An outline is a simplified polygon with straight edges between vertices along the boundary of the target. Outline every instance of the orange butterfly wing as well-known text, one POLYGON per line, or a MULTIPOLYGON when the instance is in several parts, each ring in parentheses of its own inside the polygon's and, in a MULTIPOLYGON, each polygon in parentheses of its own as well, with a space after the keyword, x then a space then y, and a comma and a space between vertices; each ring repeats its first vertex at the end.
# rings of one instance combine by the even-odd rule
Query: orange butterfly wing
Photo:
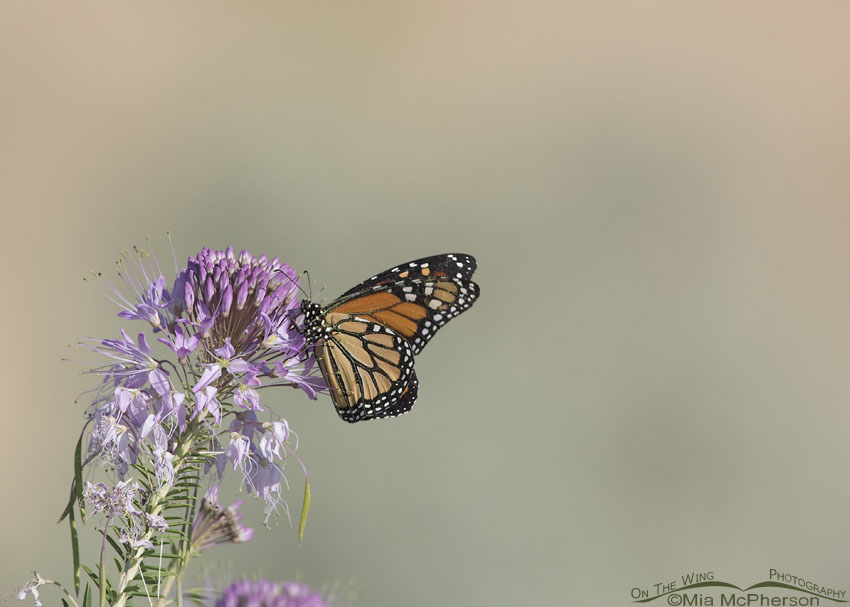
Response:
POLYGON ((306 302, 308 340, 314 344, 314 352, 336 408, 342 418, 351 422, 397 415, 410 410, 418 395, 418 382, 413 367, 413 356, 421 351, 437 331, 451 319, 468 309, 478 298, 480 289, 470 278, 477 267, 474 257, 463 254, 446 254, 416 260, 390 269, 355 286, 318 313, 316 304, 306 302))

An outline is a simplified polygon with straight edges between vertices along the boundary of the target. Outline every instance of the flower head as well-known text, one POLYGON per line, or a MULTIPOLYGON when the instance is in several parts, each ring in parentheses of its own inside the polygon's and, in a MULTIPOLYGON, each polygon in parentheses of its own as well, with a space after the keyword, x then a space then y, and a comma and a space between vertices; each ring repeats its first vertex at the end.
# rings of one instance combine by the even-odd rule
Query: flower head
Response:
POLYGON ((39 599, 39 587, 48 582, 37 573, 39 572, 34 572, 34 578, 19 588, 16 597, 19 601, 26 599, 27 594, 31 594, 34 601, 35 607, 41 607, 42 603, 39 599))
POLYGON ((144 250, 134 247, 132 252, 124 249, 117 263, 116 272, 121 284, 116 284, 98 274, 105 284, 104 291, 108 298, 122 308, 119 317, 127 319, 148 321, 154 332, 172 328, 175 320, 174 308, 175 300, 166 285, 166 281, 156 257, 144 250), (126 289, 132 293, 129 297, 125 294, 126 289))
POLYGON ((296 300, 299 278, 293 269, 276 258, 269 260, 265 255, 255 258, 245 250, 236 255, 231 247, 223 251, 205 248, 196 256, 189 258, 187 266, 179 275, 175 284, 175 293, 182 298, 186 319, 199 328, 206 321, 204 336, 209 351, 223 346, 229 338, 235 351, 241 354, 254 353, 262 346, 268 335, 284 329, 284 334, 269 347, 296 351, 300 348, 297 333, 289 330, 289 315, 299 305, 296 300))
POLYGON ((174 334, 167 339, 163 338, 158 338, 159 341, 167 346, 178 356, 178 360, 182 363, 186 361, 188 357, 196 348, 200 342, 199 336, 195 335, 187 336, 179 325, 174 327, 174 334))
POLYGON ((131 464, 135 463, 136 459, 135 440, 127 425, 121 423, 114 417, 107 412, 96 410, 92 416, 94 422, 92 431, 89 440, 89 450, 98 457, 106 465, 114 468, 123 479, 131 464))
POLYGON ((149 540, 152 533, 165 531, 168 527, 167 522, 162 516, 143 511, 141 507, 146 497, 138 482, 126 480, 118 483, 110 489, 103 483, 86 482, 83 492, 83 497, 94 513, 105 513, 110 524, 119 529, 119 540, 134 549, 140 547, 150 549, 155 545, 149 540))
POLYGON ((218 485, 213 485, 202 501, 200 509, 194 521, 191 538, 192 547, 196 550, 201 550, 223 544, 247 542, 253 538, 253 529, 247 528, 241 524, 242 514, 237 512, 242 500, 235 502, 226 508, 222 507, 218 499, 218 485))
MULTIPOLYGON (((299 387, 311 398, 326 388, 299 324, 299 276, 290 266, 262 255, 205 248, 178 269, 171 288, 155 258, 140 250, 122 255, 118 276, 133 293, 125 295, 107 281, 106 295, 121 307, 120 318, 145 321, 153 335, 122 330, 119 339, 91 339, 85 347, 107 358, 109 362, 91 371, 104 378, 90 409, 89 457, 111 466, 122 480, 136 469, 146 471, 145 487, 153 492, 178 482, 184 463, 205 458, 206 471, 216 470, 220 478, 230 466, 241 472, 243 485, 265 500, 266 519, 280 507, 283 460, 295 451, 288 424, 268 411, 265 399, 269 386, 299 387), (256 415, 263 412, 264 424, 256 415)), ((151 530, 157 531, 162 521, 140 519, 127 527, 132 531, 121 541, 146 547, 151 530)), ((97 507, 113 512, 116 498, 106 487, 93 486, 88 490, 97 507)), ((206 501, 202 510, 209 520, 215 512, 230 513, 231 522, 240 520, 235 505, 225 510, 215 501, 206 501)), ((248 537, 244 528, 236 527, 235 537, 248 537)))
POLYGON ((111 516, 137 516, 143 514, 135 504, 140 488, 136 481, 120 481, 111 490, 103 483, 93 484, 87 481, 83 493, 85 501, 92 507, 93 513, 104 512, 111 516))
POLYGON ((100 374, 108 378, 112 378, 116 386, 120 386, 131 389, 137 389, 145 386, 149 383, 160 394, 164 393, 169 387, 168 374, 160 368, 159 363, 151 356, 152 351, 143 332, 138 334, 138 344, 122 329, 122 340, 101 340, 98 346, 92 346, 94 350, 115 360, 117 364, 105 369, 97 370, 100 374))
MULTIPOLYGON (((278 514, 278 505, 281 501, 281 481, 285 480, 280 466, 271 459, 255 455, 252 459, 254 463, 248 472, 246 479, 249 492, 253 492, 262 497, 265 503, 265 523, 267 524, 272 514, 278 514)), ((289 511, 287 505, 284 501, 283 505, 285 514, 289 519, 289 511)))
POLYGON ((215 603, 215 607, 328 607, 327 603, 321 594, 312 592, 306 585, 293 582, 278 583, 265 580, 242 580, 232 584, 226 589, 215 603))

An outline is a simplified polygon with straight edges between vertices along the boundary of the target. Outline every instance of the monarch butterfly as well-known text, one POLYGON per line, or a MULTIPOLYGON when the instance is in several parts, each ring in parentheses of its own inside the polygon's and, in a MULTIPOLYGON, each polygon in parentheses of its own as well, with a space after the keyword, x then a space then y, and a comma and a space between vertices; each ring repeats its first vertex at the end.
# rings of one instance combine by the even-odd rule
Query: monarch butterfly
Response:
POLYGON ((478 298, 480 287, 470 279, 478 264, 471 255, 455 253, 426 257, 393 267, 358 284, 324 307, 307 299, 302 302, 301 310, 304 316, 303 330, 307 342, 312 348, 338 414, 344 421, 353 422, 400 415, 410 410, 417 397, 418 382, 414 369, 414 356, 420 352, 437 331, 451 319, 468 309, 478 298))

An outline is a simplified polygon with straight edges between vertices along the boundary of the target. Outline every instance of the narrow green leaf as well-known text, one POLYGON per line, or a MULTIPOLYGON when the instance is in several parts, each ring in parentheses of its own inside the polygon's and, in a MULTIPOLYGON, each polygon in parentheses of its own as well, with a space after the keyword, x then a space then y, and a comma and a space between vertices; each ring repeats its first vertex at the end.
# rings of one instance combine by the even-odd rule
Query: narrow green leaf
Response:
POLYGON ((172 501, 167 504, 164 508, 164 510, 170 510, 178 508, 194 507, 194 503, 190 501, 172 501))
POLYGON ((213 460, 211 458, 203 457, 191 457, 187 458, 186 462, 194 466, 200 467, 205 466, 212 464, 213 460))
POLYGON ((97 587, 100 587, 100 584, 98 574, 85 564, 81 565, 83 572, 84 570, 97 587))
MULTIPOLYGON (((107 540, 112 547, 120 557, 123 561, 126 557, 124 551, 122 547, 111 535, 107 534, 106 537, 107 540)), ((119 565, 118 569, 119 571, 123 568, 119 565)))
MULTIPOLYGON (((98 588, 100 588, 100 577, 98 573, 89 567, 83 564, 81 567, 87 574, 98 588)), ((106 588, 111 591, 112 587, 110 579, 108 577, 104 577, 104 581, 106 588)))
POLYGON ((75 517, 72 506, 69 516, 69 524, 71 533, 71 537, 73 566, 73 577, 75 594, 79 595, 80 585, 80 560, 79 541, 75 517))
POLYGON ((182 490, 187 491, 187 490, 195 488, 199 486, 199 484, 193 480, 185 480, 183 481, 177 482, 172 486, 177 490, 182 490))
POLYGON ((70 607, 70 605, 65 598, 62 598, 60 599, 63 607, 70 607))
POLYGON ((73 509, 76 499, 75 484, 75 480, 72 480, 71 491, 70 490, 69 500, 64 510, 57 521, 57 524, 62 522, 66 517, 70 515, 73 509))
POLYGON ((175 502, 179 500, 184 502, 191 500, 191 494, 185 491, 181 491, 167 494, 166 501, 163 505, 164 508, 168 508, 172 502, 175 502))
POLYGON ((91 597, 89 592, 90 588, 89 584, 87 581, 83 598, 83 607, 91 607, 91 597))
POLYGON ((171 539, 175 539, 179 541, 184 540, 190 539, 186 533, 176 530, 172 530, 170 529, 162 533, 162 536, 171 539))
POLYGON ((194 588, 184 591, 184 594, 194 599, 201 599, 208 598, 210 591, 205 588, 194 588))
POLYGON ((145 549, 140 553, 139 558, 145 558, 158 556, 155 550, 149 549, 145 549))
POLYGON ((75 496, 79 505, 79 509, 82 521, 85 522, 86 518, 85 509, 85 505, 83 497, 83 485, 82 462, 82 451, 83 433, 81 433, 75 449, 74 462, 74 490, 75 496))
POLYGON ((305 491, 298 532, 299 546, 302 542, 307 520, 311 497, 309 479, 305 479, 305 491))

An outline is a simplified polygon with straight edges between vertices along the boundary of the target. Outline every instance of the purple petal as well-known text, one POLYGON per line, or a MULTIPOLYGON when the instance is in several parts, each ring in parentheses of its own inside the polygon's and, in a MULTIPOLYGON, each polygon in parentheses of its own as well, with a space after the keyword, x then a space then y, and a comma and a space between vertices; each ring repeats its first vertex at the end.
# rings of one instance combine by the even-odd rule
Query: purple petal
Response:
POLYGON ((133 398, 133 394, 132 391, 122 387, 120 387, 115 390, 116 403, 117 407, 122 413, 126 412, 129 405, 133 398))
POLYGON ((237 309, 243 309, 248 295, 248 287, 247 283, 243 283, 240 287, 237 296, 237 309))
POLYGON ((248 438, 238 433, 231 433, 231 442, 226 451, 225 452, 225 456, 233 465, 233 470, 235 470, 239 467, 241 467, 249 451, 250 444, 248 438))
POLYGON ((204 372, 198 382, 192 388, 193 392, 198 393, 206 387, 213 381, 220 377, 222 370, 220 364, 208 364, 205 369, 204 372))
POLYGON ((144 333, 139 333, 138 338, 138 342, 139 350, 147 356, 151 356, 151 349, 147 342, 146 338, 144 333))
POLYGON ((155 391, 161 396, 170 393, 171 389, 170 381, 166 372, 159 368, 150 371, 148 378, 155 391))
POLYGON ((221 313, 226 317, 229 313, 232 305, 233 299, 233 292, 231 287, 228 283, 222 294, 221 305, 221 313))
POLYGON ((222 358, 227 359, 232 358, 235 353, 235 350, 231 343, 229 336, 225 341, 224 345, 214 350, 215 354, 222 358))
POLYGON ((187 280, 184 285, 184 305, 187 310, 192 310, 194 305, 195 299, 194 289, 191 281, 187 280))
POLYGON ((144 438, 148 436, 157 424, 156 415, 152 413, 149 414, 144 423, 140 432, 140 437, 144 438))
POLYGON ((260 371, 255 366, 242 359, 233 359, 228 362, 228 369, 233 373, 247 373, 256 375, 260 371))

